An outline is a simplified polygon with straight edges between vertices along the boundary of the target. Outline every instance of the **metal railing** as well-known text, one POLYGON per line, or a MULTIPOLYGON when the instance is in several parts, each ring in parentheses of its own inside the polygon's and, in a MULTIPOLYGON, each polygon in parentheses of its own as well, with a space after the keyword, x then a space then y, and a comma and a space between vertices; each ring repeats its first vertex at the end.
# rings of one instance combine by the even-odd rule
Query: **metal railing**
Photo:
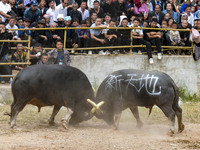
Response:
MULTIPOLYGON (((130 38, 131 40, 130 45, 118 46, 111 46, 95 47, 81 48, 77 48, 76 51, 85 50, 110 49, 115 49, 128 48, 130 49, 130 53, 128 54, 133 54, 132 52, 132 48, 146 47, 146 45, 133 45, 132 40, 133 42, 132 31, 134 29, 141 29, 148 30, 148 29, 152 30, 156 30, 173 31, 173 30, 178 31, 187 31, 191 32, 191 29, 179 29, 161 28, 154 28, 136 27, 108 27, 104 28, 100 27, 60 27, 56 28, 37 28, 19 29, 9 29, 9 31, 23 31, 27 30, 31 31, 40 30, 64 30, 64 49, 71 50, 73 49, 71 48, 66 48, 66 44, 67 30, 86 29, 125 29, 130 30, 130 38)), ((0 40, 0 42, 19 42, 28 43, 27 52, 27 62, 16 62, 0 63, 0 65, 30 65, 30 56, 29 58, 31 47, 31 37, 29 34, 28 39, 29 40, 0 40)), ((179 49, 190 50, 192 55, 193 49, 193 42, 190 47, 188 46, 162 46, 163 49, 179 49)), ((0 77, 4 77, 8 76, 9 77, 13 75, 0 75, 0 77)), ((52 48, 44 48, 42 49, 49 50, 54 49, 52 48)), ((154 47, 156 46, 151 46, 154 47)), ((12 49, 14 49, 13 47, 12 49)))

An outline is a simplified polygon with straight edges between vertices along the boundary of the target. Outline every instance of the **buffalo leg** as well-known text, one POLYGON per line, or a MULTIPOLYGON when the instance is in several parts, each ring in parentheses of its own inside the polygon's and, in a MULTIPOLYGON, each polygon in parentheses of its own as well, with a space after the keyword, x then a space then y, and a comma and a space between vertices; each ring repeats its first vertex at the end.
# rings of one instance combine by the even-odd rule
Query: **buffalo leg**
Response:
POLYGON ((175 113, 172 107, 173 106, 169 106, 163 105, 162 106, 158 106, 163 112, 168 119, 169 119, 170 123, 170 132, 169 130, 170 134, 174 134, 175 128, 175 113))
POLYGON ((140 119, 138 108, 137 106, 133 106, 129 107, 129 108, 136 119, 137 123, 137 127, 140 128, 144 125, 143 124, 141 120, 140 119))
POLYGON ((72 109, 68 108, 68 111, 66 116, 64 116, 66 117, 62 119, 62 124, 65 129, 69 128, 68 127, 69 121, 71 119, 71 115, 72 115, 74 111, 72 109))
POLYGON ((18 115, 20 111, 22 111, 26 104, 27 103, 19 103, 15 101, 14 101, 11 106, 11 110, 10 125, 12 129, 16 124, 16 120, 17 116, 18 115))
POLYGON ((121 112, 114 115, 115 129, 117 129, 119 125, 119 122, 121 117, 121 113, 121 112))
POLYGON ((182 110, 178 104, 178 103, 175 105, 173 105, 173 108, 178 119, 178 131, 181 132, 184 130, 184 124, 182 122, 182 110))
POLYGON ((49 124, 52 125, 54 125, 54 121, 55 117, 59 111, 61 107, 62 106, 54 106, 52 114, 49 120, 49 124))

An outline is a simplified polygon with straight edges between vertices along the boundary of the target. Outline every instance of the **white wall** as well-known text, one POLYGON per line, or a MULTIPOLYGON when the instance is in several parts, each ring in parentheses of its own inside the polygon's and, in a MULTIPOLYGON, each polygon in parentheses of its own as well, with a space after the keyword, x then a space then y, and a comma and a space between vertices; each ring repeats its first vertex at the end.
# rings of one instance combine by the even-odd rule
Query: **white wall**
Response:
POLYGON ((152 56, 154 57, 154 64, 152 65, 151 66, 148 62, 147 55, 125 55, 107 56, 103 56, 95 55, 97 56, 92 55, 94 56, 71 56, 72 60, 72 66, 76 67, 83 71, 88 77, 92 84, 100 84, 108 74, 121 69, 126 69, 130 68, 148 70, 158 70, 166 73, 170 75, 178 86, 185 87, 192 93, 197 93, 197 95, 200 95, 200 80, 199 82, 200 76, 200 68, 199 61, 195 62, 192 57, 193 56, 178 56, 174 55, 170 56, 164 56, 162 60, 157 60, 157 56, 156 55, 152 56))

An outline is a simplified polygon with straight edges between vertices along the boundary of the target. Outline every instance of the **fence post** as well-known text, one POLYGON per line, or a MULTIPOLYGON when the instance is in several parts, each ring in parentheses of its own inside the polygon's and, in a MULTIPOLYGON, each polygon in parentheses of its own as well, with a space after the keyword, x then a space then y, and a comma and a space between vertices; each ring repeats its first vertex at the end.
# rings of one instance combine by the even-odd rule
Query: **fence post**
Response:
POLYGON ((28 42, 28 46, 27 59, 28 57, 27 61, 29 64, 30 60, 30 51, 31 39, 30 32, 29 30, 28 42))
POLYGON ((67 36, 66 38, 67 34, 67 27, 64 32, 64 50, 66 47, 66 40, 67 36))
POLYGON ((130 33, 131 39, 130 37, 131 40, 131 44, 130 42, 131 45, 130 50, 130 54, 132 54, 132 30, 131 28, 130 33))

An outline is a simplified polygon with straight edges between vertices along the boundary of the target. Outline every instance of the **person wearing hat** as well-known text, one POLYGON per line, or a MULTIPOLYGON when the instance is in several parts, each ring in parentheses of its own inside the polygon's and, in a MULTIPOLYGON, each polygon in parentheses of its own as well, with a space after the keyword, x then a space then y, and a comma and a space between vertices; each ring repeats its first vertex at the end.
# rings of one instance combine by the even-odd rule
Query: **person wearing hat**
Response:
POLYGON ((29 19, 31 23, 36 22, 38 21, 40 16, 41 16, 41 12, 39 8, 38 7, 38 2, 36 0, 32 0, 31 3, 31 7, 26 9, 24 13, 24 18, 28 18, 29 19))
POLYGON ((57 17, 59 14, 63 14, 64 18, 65 17, 67 16, 67 12, 68 0, 62 0, 62 3, 57 6, 56 6, 55 10, 54 21, 56 22, 57 21, 57 17))
MULTIPOLYGON (((33 32, 33 36, 32 36, 34 40, 38 43, 41 43, 43 47, 51 47, 52 37, 51 38, 50 34, 48 30, 36 30, 34 31, 33 32)), ((45 21, 41 19, 41 20, 38 21, 38 23, 37 28, 45 28, 45 21)))

